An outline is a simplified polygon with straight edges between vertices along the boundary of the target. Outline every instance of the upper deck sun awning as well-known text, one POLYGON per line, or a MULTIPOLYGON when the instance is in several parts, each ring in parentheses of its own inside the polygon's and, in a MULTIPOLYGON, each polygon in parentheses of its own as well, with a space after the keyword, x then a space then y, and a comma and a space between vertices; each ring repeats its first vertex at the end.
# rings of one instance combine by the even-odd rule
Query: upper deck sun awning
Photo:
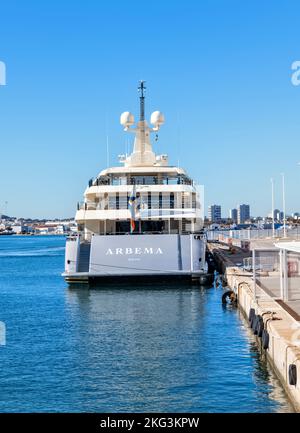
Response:
POLYGON ((281 242, 275 243, 275 246, 278 248, 299 253, 300 253, 300 241, 292 241, 288 242, 281 242))

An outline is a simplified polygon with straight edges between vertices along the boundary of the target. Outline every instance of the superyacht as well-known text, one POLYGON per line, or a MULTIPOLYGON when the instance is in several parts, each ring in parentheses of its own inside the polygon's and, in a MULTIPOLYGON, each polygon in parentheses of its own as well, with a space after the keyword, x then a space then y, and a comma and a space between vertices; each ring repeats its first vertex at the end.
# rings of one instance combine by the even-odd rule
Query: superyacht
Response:
POLYGON ((63 276, 68 283, 92 283, 97 280, 137 280, 144 279, 148 281, 159 280, 181 279, 203 281, 207 273, 207 265, 205 260, 206 240, 203 230, 203 196, 202 189, 188 175, 184 169, 168 164, 167 154, 156 155, 153 150, 150 138, 151 134, 157 134, 164 121, 164 115, 159 111, 153 112, 150 120, 151 128, 145 119, 145 82, 141 81, 139 86, 140 96, 140 106, 139 121, 135 124, 133 115, 129 112, 125 112, 121 115, 120 122, 126 132, 134 135, 133 152, 128 155, 118 155, 121 166, 105 168, 95 178, 90 180, 84 194, 84 201, 77 205, 76 219, 79 234, 68 237, 66 241, 65 268, 63 276))

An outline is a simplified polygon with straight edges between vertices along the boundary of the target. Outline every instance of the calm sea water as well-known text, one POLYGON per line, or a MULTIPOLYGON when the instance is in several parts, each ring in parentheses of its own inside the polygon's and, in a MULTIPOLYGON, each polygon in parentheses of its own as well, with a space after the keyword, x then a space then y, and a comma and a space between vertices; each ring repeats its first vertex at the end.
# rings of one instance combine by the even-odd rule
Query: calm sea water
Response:
POLYGON ((293 411, 278 381, 260 356, 246 322, 236 309, 221 304, 222 289, 194 287, 180 284, 176 287, 144 287, 130 288, 106 287, 90 290, 80 288, 70 289, 60 276, 64 263, 64 237, 8 237, 0 236, 0 320, 6 324, 6 346, 0 346, 0 412, 89 411, 110 412, 151 411, 174 412, 180 411, 203 412, 289 412, 293 411))

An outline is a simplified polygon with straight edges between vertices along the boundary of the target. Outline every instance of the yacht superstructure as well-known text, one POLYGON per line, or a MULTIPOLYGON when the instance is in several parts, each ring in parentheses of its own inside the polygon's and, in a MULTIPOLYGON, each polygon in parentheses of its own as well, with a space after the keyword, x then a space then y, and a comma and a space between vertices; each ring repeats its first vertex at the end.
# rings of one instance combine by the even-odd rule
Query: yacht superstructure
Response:
POLYGON ((119 160, 122 166, 105 168, 95 179, 90 180, 84 195, 84 202, 77 207, 76 218, 79 235, 67 238, 64 276, 67 282, 87 282, 107 278, 161 278, 181 277, 191 279, 198 278, 207 272, 205 259, 206 241, 202 230, 203 216, 203 199, 201 191, 182 168, 168 165, 168 155, 156 155, 152 148, 150 135, 157 132, 164 122, 164 115, 157 110, 150 116, 153 127, 149 127, 145 119, 145 85, 142 80, 139 87, 140 93, 140 115, 139 120, 134 127, 134 116, 129 112, 124 112, 120 119, 125 131, 135 135, 133 151, 130 155, 120 155, 119 160))

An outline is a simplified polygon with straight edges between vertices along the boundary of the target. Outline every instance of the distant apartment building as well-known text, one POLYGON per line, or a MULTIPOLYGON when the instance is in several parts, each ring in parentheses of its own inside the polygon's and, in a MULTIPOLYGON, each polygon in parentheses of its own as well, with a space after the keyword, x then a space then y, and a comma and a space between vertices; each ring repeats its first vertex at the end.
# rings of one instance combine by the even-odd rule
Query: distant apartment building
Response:
POLYGON ((238 219, 238 211, 235 207, 234 209, 230 209, 229 214, 229 218, 235 223, 237 223, 238 219))
POLYGON ((8 228, 15 234, 27 234, 32 232, 33 230, 31 226, 20 223, 16 223, 14 224, 8 224, 7 223, 6 228, 8 228))
POLYGON ((247 204, 240 204, 237 209, 237 218, 238 224, 242 224, 246 221, 250 219, 250 206, 247 204))
MULTIPOLYGON (((274 220, 279 221, 280 221, 280 213, 281 213, 279 209, 274 209, 274 213, 273 214, 274 220)), ((272 214, 271 212, 271 216, 272 218, 272 214)))
POLYGON ((215 205, 215 204, 208 207, 208 217, 209 221, 214 222, 219 222, 221 219, 221 206, 219 205, 215 205))

